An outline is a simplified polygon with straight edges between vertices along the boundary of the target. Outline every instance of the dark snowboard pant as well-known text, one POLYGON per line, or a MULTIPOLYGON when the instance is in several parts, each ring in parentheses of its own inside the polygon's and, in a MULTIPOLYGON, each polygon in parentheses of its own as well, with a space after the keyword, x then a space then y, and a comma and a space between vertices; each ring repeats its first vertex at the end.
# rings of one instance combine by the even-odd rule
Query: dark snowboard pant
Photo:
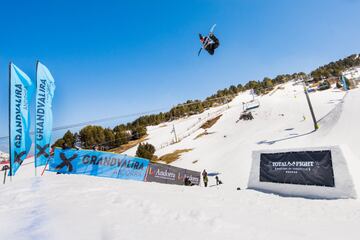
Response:
POLYGON ((208 182, 207 181, 205 182, 204 180, 204 186, 207 187, 208 182))

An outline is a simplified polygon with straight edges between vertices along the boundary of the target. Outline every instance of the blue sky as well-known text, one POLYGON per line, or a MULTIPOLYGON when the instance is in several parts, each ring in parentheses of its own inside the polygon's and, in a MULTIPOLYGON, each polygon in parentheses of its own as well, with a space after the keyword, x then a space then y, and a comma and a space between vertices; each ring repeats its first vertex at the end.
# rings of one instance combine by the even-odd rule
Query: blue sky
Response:
POLYGON ((307 72, 318 66, 360 51, 360 20, 359 15, 360 1, 356 0, 270 0, 221 0, 143 1, 114 1, 105 0, 99 1, 0 1, 0 136, 7 135, 8 61, 12 61, 35 80, 35 61, 40 60, 51 70, 57 85, 54 102, 54 127, 85 121, 166 107, 191 99, 201 99, 212 94, 218 90, 234 84, 244 83, 252 79, 259 80, 266 76, 273 77, 279 74, 303 71, 307 72), (206 33, 213 23, 217 23, 216 34, 222 43, 214 56, 204 55, 196 56, 199 49, 198 32, 206 33))

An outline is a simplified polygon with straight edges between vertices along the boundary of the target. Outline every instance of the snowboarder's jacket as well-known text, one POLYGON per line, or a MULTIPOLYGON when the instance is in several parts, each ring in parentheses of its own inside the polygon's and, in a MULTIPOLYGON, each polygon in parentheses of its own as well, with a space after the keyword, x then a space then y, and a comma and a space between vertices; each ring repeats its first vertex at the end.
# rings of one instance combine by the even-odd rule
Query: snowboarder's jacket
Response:
POLYGON ((218 39, 216 38, 214 34, 210 34, 209 37, 203 37, 200 33, 200 41, 201 41, 203 45, 205 50, 211 55, 213 55, 216 48, 218 48, 220 44, 218 39))

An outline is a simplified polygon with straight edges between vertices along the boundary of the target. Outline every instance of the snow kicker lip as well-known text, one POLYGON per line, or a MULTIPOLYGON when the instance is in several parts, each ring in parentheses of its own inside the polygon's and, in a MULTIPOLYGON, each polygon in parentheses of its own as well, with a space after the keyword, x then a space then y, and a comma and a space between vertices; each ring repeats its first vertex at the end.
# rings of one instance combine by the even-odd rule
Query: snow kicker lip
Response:
MULTIPOLYGON (((344 152, 340 146, 324 146, 322 147, 311 147, 275 150, 265 150, 253 151, 252 158, 252 165, 248 183, 248 188, 267 193, 273 193, 288 197, 301 197, 311 199, 344 199, 351 198, 356 199, 357 195, 355 183, 349 171, 348 164, 350 161, 350 156, 344 152), (334 182, 334 186, 332 187, 315 185, 310 185, 305 183, 301 184, 297 184, 285 182, 269 182, 261 181, 260 170, 261 160, 261 154, 268 154, 292 152, 305 152, 308 151, 330 151, 332 159, 332 167, 334 182)), ((319 178, 315 174, 313 178, 319 178)))

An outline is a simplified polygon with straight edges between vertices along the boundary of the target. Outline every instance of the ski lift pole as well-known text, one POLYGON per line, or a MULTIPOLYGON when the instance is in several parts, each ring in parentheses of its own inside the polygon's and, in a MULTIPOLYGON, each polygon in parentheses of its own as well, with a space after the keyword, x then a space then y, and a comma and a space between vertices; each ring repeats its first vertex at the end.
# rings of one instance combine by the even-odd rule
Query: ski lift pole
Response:
POLYGON ((306 96, 307 101, 311 114, 313 121, 315 132, 319 127, 317 123, 315 115, 313 109, 308 93, 305 82, 305 78, 303 83, 304 85, 304 92, 306 96))

